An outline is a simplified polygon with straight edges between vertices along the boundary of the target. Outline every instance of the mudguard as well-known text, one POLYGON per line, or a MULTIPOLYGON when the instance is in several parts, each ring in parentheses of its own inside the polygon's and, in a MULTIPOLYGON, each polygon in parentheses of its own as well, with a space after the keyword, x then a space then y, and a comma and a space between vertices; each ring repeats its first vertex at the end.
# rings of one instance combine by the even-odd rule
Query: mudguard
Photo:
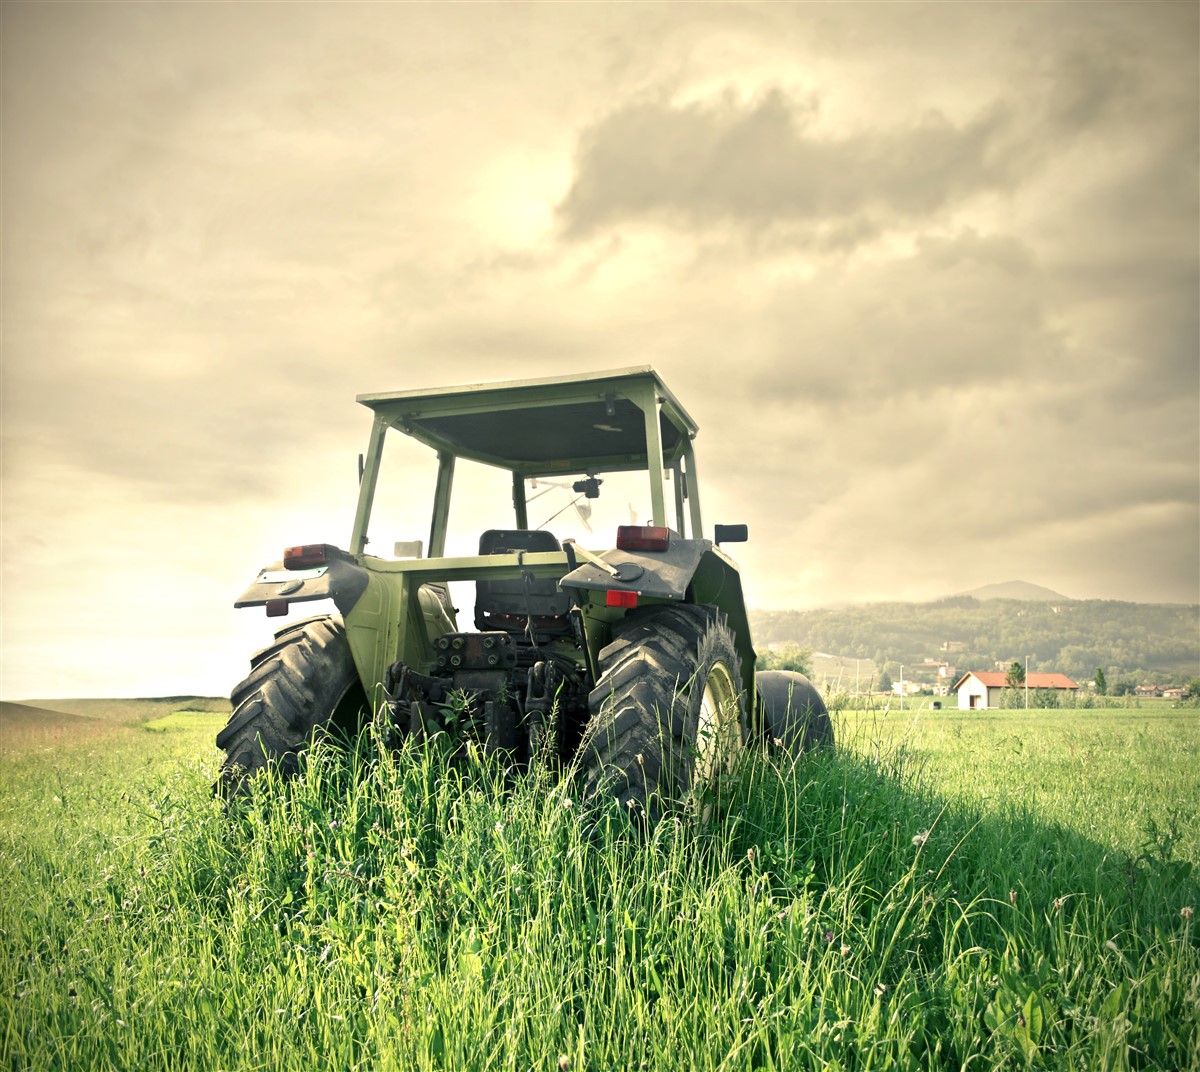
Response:
POLYGON ((667 551, 631 552, 616 549, 604 552, 599 557, 624 574, 632 574, 627 582, 619 580, 600 567, 590 562, 585 562, 568 572, 560 581, 558 586, 569 593, 628 591, 648 599, 683 600, 704 554, 714 546, 708 540, 687 540, 672 536, 667 551))
POLYGON ((737 650, 742 663, 742 686, 748 699, 754 697, 754 667, 756 662, 738 569, 735 563, 709 540, 688 540, 672 534, 667 551, 631 552, 615 549, 598 556, 629 579, 620 580, 593 563, 585 562, 563 576, 558 585, 582 608, 597 603, 604 605, 608 592, 628 592, 637 594, 639 602, 674 601, 713 605, 724 613, 736 639, 737 650))
POLYGON ((281 561, 261 570, 250 586, 233 604, 238 609, 249 607, 332 599, 343 616, 350 611, 366 589, 369 577, 368 571, 351 560, 332 556, 324 565, 306 569, 285 569, 281 561))

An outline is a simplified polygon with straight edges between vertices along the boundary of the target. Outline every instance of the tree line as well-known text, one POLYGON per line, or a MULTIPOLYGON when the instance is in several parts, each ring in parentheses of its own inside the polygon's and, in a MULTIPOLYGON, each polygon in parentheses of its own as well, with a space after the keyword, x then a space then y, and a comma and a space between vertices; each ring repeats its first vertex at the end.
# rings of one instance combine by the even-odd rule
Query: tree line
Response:
POLYGON ((1109 688, 1132 688, 1132 682, 1180 686, 1200 673, 1200 607, 1194 605, 1133 603, 1102 600, 1073 600, 1056 603, 957 596, 926 603, 886 602, 799 611, 753 611, 749 619, 757 648, 783 644, 844 657, 872 660, 880 670, 930 659, 945 661, 962 671, 991 669, 998 663, 1028 662, 1029 671, 1063 672, 1081 684, 1094 680, 1098 670, 1109 688))

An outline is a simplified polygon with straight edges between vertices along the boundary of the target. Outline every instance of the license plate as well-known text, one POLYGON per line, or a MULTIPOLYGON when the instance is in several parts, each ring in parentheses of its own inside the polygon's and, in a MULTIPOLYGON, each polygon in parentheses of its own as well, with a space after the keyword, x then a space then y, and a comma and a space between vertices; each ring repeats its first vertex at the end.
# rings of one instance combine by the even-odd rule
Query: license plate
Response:
POLYGON ((262 570, 256 579, 256 583, 263 584, 278 584, 293 580, 306 580, 322 576, 327 571, 328 565, 313 568, 298 570, 262 570))

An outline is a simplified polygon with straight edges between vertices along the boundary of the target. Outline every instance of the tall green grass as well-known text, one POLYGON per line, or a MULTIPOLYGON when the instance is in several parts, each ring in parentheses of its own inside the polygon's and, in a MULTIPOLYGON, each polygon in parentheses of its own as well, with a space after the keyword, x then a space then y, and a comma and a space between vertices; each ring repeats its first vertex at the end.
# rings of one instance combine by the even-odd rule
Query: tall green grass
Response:
POLYGON ((1030 710, 969 712, 917 709, 846 713, 842 720, 842 745, 861 755, 902 754, 909 772, 923 771, 923 780, 942 794, 975 802, 991 814, 1008 816, 1018 823, 1026 812, 1057 821, 1115 851, 1123 849, 1176 856, 1200 866, 1200 709, 1171 709, 1165 705, 1141 710, 1099 711, 1030 710))
MULTIPOLYGON (((303 780, 261 779, 248 799, 227 813, 209 794, 216 760, 197 730, 167 726, 132 746, 5 761, 0 870, 1 1060, 12 1069, 649 1069, 1196 1068, 1200 1039, 1200 937, 1190 911, 1200 905, 1191 844, 1161 836, 1119 846, 1031 808, 991 807, 984 797, 939 786, 938 762, 911 733, 895 738, 845 722, 839 752, 795 761, 777 754, 751 756, 704 816, 673 814, 649 831, 614 808, 581 806, 573 783, 539 767, 518 778, 477 752, 456 759, 438 747, 315 749, 303 780)), ((979 749, 980 771, 996 757, 979 749)))

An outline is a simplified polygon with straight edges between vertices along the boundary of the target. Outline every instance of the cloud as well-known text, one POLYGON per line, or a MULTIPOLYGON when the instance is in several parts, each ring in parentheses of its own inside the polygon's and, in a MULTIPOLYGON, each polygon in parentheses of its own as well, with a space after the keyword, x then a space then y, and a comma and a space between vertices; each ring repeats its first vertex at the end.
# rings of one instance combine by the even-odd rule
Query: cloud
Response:
MULTIPOLYGON (((1017 575, 1077 595, 1198 598, 1198 198, 1200 104, 1195 5, 943 5, 732 5, 587 8, 299 5, 284 18, 272 5, 3 5, 4 448, 5 690, 61 693, 51 649, 96 653, 78 689, 135 688, 143 667, 159 666, 154 691, 222 690, 244 670, 245 645, 223 660, 235 591, 285 543, 345 538, 354 509, 354 455, 364 447, 370 415, 352 400, 361 393, 652 364, 701 424, 699 472, 707 521, 748 521, 752 542, 737 550, 752 603, 777 606, 939 594, 1017 575), (44 607, 79 607, 74 635, 44 607), (166 600, 181 622, 160 628, 166 600)), ((432 476, 415 464, 387 504, 404 536, 422 536, 432 476)), ((470 535, 491 522, 464 471, 460 507, 470 535)))
MULTIPOLYGON (((1016 199, 1035 194, 1026 207, 1046 208, 1046 186, 1069 219, 1076 199, 1127 194, 1147 199, 1126 206, 1113 223, 1172 218, 1178 206, 1194 203, 1198 14, 1191 4, 1093 6, 1085 20, 1057 5, 967 10, 911 5, 863 20, 855 13, 829 12, 819 21, 778 17, 759 29, 792 50, 791 77, 784 84, 777 62, 756 82, 742 70, 697 91, 678 78, 642 89, 581 129, 575 149, 575 174, 556 211, 565 238, 578 239, 633 224, 651 224, 693 237, 725 227, 736 227, 759 242, 775 239, 812 249, 851 249, 890 231, 916 232, 982 206, 1023 215, 1016 199)), ((1081 211, 1095 227, 1098 212, 1081 211)))
POLYGON ((749 522, 752 542, 738 552, 755 605, 787 606, 873 598, 928 598, 983 582, 1003 563, 1018 576, 1047 581, 1072 596, 1180 600, 1200 595, 1200 512, 1193 454, 1185 453, 1184 406, 1163 415, 1171 431, 1150 431, 1141 415, 1094 408, 1071 387, 1028 394, 1021 384, 1011 382, 948 393, 859 399, 851 409, 765 398, 754 408, 729 407, 727 426, 704 428, 698 446, 710 517, 749 522))
POLYGON ((980 192, 1005 188, 1013 182, 1013 167, 1000 149, 1009 123, 1003 109, 992 109, 960 126, 935 112, 899 128, 870 129, 840 136, 818 133, 813 124, 813 106, 775 88, 748 102, 727 94, 713 100, 678 104, 648 99, 619 107, 580 135, 575 177, 557 212, 567 237, 578 238, 627 221, 649 220, 689 228, 729 222, 760 230, 782 222, 852 222, 876 212, 899 218, 925 217, 980 192))
POLYGON ((773 354, 753 376, 754 391, 779 397, 798 394, 825 403, 842 404, 893 395, 925 395, 956 390, 981 382, 998 383, 1033 375, 1061 361, 1061 346, 1047 323, 1038 265, 1019 241, 964 232, 952 237, 923 239, 911 254, 847 266, 777 290, 765 310, 774 332, 773 354))

